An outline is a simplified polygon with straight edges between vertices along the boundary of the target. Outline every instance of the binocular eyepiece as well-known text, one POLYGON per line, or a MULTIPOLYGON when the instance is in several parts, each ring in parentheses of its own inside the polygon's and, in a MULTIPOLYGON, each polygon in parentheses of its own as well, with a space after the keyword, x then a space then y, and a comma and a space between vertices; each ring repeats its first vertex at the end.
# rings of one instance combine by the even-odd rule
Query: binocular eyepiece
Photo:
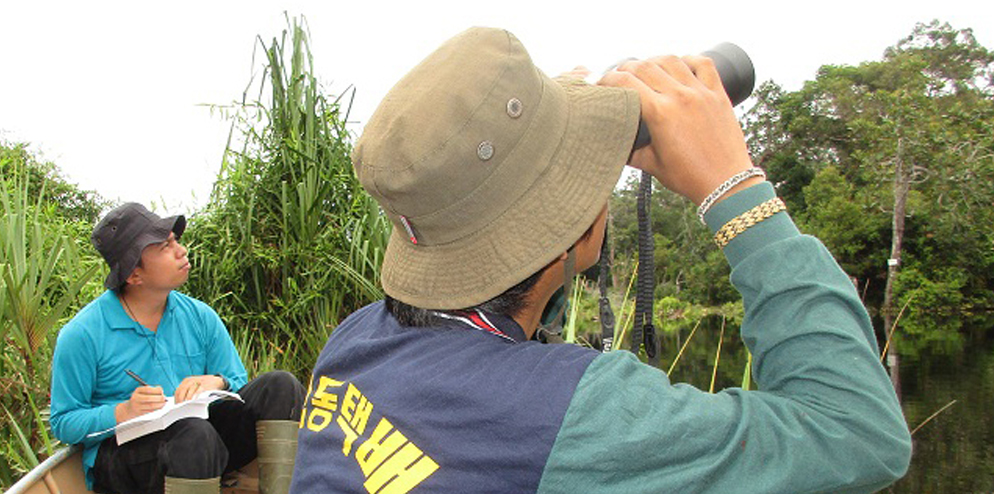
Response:
MULTIPOLYGON (((720 44, 709 50, 704 51, 701 55, 705 56, 713 60, 725 91, 734 106, 739 104, 746 99, 752 93, 755 82, 755 73, 753 64, 744 50, 734 44, 725 42, 720 44)), ((644 121, 640 119, 639 128, 633 146, 633 151, 648 145, 651 141, 651 136, 648 128, 644 121)))

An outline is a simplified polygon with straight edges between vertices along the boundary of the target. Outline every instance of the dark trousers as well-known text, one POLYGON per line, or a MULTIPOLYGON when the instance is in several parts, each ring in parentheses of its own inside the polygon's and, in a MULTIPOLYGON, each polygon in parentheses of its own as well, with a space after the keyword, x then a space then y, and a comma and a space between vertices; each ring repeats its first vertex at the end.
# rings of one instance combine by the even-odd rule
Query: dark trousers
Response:
POLYGON ((164 489, 164 477, 199 479, 213 478, 242 467, 252 461, 257 455, 255 422, 259 420, 298 420, 306 391, 297 379, 289 372, 275 371, 257 377, 238 391, 245 403, 234 400, 216 402, 210 406, 208 420, 189 418, 175 422, 166 429, 131 441, 119 446, 114 438, 102 441, 93 470, 95 479, 94 490, 100 493, 161 493, 164 489))

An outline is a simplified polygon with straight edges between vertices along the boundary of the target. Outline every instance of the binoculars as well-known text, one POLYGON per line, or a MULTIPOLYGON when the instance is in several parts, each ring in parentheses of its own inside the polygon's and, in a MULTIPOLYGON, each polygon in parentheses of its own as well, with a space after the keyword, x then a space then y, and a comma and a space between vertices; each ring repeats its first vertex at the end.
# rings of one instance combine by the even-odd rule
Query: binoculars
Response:
MULTIPOLYGON (((755 82, 754 66, 745 51, 736 45, 727 42, 720 44, 709 50, 705 51, 701 54, 713 60, 725 91, 734 106, 742 102, 752 93, 755 82)), ((651 143, 651 136, 648 128, 644 121, 640 119, 639 128, 633 146, 633 152, 651 143)))

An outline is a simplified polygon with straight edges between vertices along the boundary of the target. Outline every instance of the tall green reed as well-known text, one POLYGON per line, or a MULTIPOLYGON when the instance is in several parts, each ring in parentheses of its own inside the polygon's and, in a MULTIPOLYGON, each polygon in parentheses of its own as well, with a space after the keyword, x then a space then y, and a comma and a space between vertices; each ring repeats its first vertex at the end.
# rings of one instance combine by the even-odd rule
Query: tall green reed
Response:
MULTIPOLYGON (((717 386, 719 371, 725 341, 726 323, 732 324, 736 329, 742 322, 744 309, 740 301, 715 307, 706 307, 680 300, 674 297, 664 297, 655 301, 656 311, 653 315, 653 322, 660 331, 662 359, 660 366, 668 359, 667 354, 671 352, 663 344, 668 336, 677 336, 677 349, 668 367, 663 368, 668 376, 672 376, 675 369, 685 355, 702 323, 708 318, 718 316, 721 320, 717 342, 715 346, 708 384, 709 391, 714 392, 717 386), (690 331, 685 341, 679 342, 679 333, 690 327, 690 331)), ((638 261, 634 260, 630 269, 627 286, 617 307, 617 323, 614 329, 614 351, 630 347, 630 332, 633 325, 635 304, 631 297, 633 286, 637 278, 638 261)), ((741 386, 745 390, 752 388, 752 355, 743 345, 740 351, 744 353, 745 361, 742 365, 741 386)), ((571 314, 571 321, 575 318, 593 317, 594 309, 580 314, 571 314)), ((580 307, 579 300, 571 299, 572 307, 580 307)), ((645 354, 641 351, 639 357, 645 361, 645 354)))
POLYGON ((349 107, 344 98, 355 93, 351 90, 329 99, 316 78, 305 21, 287 19, 288 28, 270 42, 257 40, 265 63, 261 78, 250 82, 241 102, 222 109, 233 122, 221 169, 206 209, 192 217, 186 238, 195 269, 187 289, 191 294, 208 302, 225 319, 248 367, 261 371, 279 367, 306 376, 331 330, 351 311, 383 296, 378 284, 379 270, 390 227, 374 200, 362 190, 350 164, 351 137, 345 126, 349 107))

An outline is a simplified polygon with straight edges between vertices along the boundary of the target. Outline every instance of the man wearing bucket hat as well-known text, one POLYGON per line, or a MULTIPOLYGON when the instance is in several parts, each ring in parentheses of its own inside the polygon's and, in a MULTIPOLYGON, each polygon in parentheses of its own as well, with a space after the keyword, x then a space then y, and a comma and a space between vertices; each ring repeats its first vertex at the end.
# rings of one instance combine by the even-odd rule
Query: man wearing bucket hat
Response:
POLYGON ((178 242, 187 225, 184 216, 161 218, 137 203, 127 203, 109 212, 94 229, 91 240, 111 269, 103 284, 108 290, 84 308, 60 330, 53 360, 51 423, 55 435, 66 444, 84 444, 83 462, 87 487, 97 492, 126 493, 218 493, 221 474, 244 466, 258 456, 260 468, 260 490, 264 493, 287 492, 292 467, 294 442, 304 389, 292 374, 278 371, 263 374, 250 382, 224 324, 213 310, 203 303, 176 291, 187 279, 191 268, 185 247, 178 242), (113 433, 115 425, 164 406, 166 395, 181 403, 203 391, 218 389, 237 391, 244 401, 230 400, 211 404, 209 420, 183 419, 166 428, 119 445, 113 433))
POLYGON ((300 424, 298 455, 291 492, 560 492, 593 493, 666 492, 872 492, 904 474, 910 460, 910 437, 891 383, 879 362, 870 321, 849 280, 817 239, 799 234, 770 185, 754 175, 740 128, 713 65, 707 59, 666 57, 627 63, 594 86, 575 79, 550 79, 537 69, 516 37, 502 30, 473 28, 447 41, 394 86, 367 124, 352 156, 359 181, 378 201, 394 225, 381 272, 386 299, 355 312, 334 330, 315 367, 300 424), (744 297, 743 337, 753 354, 756 391, 732 389, 713 394, 669 381, 664 373, 624 351, 602 353, 576 346, 532 342, 543 307, 568 276, 595 263, 603 237, 606 203, 632 149, 640 114, 652 134, 651 147, 634 152, 632 163, 696 203, 716 202, 704 217, 732 267, 732 281, 744 297))

